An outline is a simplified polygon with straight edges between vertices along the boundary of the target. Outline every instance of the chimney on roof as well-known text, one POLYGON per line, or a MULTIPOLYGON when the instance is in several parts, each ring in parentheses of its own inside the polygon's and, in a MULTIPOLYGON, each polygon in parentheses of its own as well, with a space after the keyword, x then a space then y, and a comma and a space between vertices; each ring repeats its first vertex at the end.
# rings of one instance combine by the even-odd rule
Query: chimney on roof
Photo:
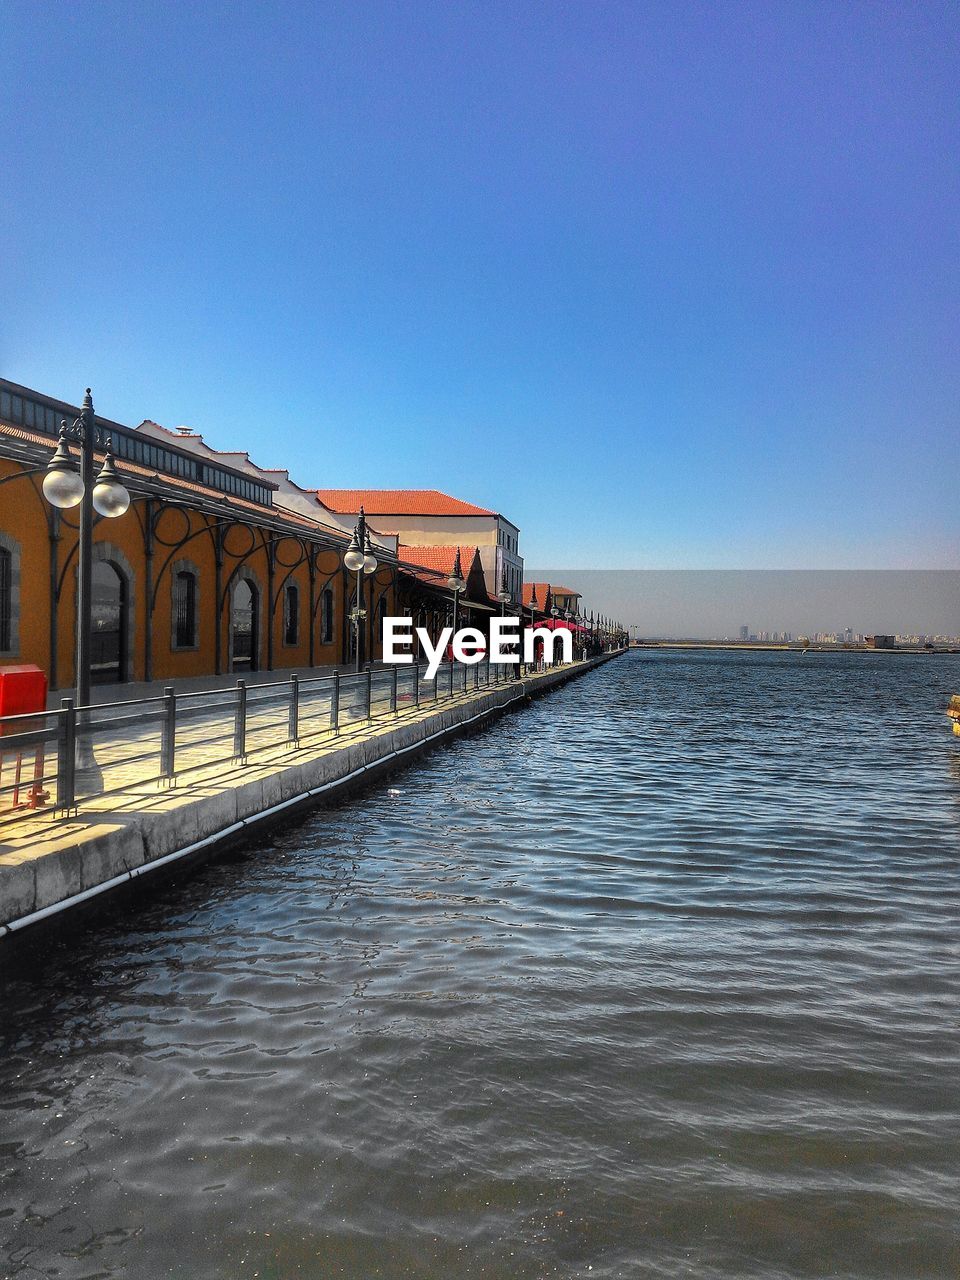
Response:
POLYGON ((194 434, 192 428, 185 426, 179 426, 175 429, 177 433, 183 436, 189 436, 194 434))

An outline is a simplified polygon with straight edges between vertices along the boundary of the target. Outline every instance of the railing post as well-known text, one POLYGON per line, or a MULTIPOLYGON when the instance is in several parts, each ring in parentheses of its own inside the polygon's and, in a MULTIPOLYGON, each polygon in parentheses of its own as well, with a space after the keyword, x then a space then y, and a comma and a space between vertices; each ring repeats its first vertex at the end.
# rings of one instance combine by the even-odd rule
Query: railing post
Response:
POLYGON ((419 707, 420 703, 420 673, 419 662, 415 662, 414 667, 414 703, 415 707, 419 707))
POLYGON ((454 691, 454 664, 452 656, 451 656, 449 664, 449 683, 448 696, 452 699, 454 691))
POLYGON ((331 693, 330 727, 334 734, 338 733, 339 727, 340 680, 340 675, 339 671, 335 671, 333 675, 333 681, 331 693))
POLYGON ((366 670, 365 692, 366 704, 366 719, 369 721, 372 717, 372 670, 369 665, 366 670))
POLYGON ((398 713, 397 712, 398 675, 398 667, 394 664, 392 668, 390 711, 394 714, 398 713))
POLYGON ((58 806, 62 811, 75 808, 76 733, 76 711, 74 698, 68 697, 61 699, 61 708, 62 714, 58 722, 57 800, 58 806))
POLYGON ((161 777, 165 779, 172 779, 175 775, 176 700, 176 695, 173 687, 165 687, 162 694, 161 749, 161 777))
POLYGON ((297 744, 299 739, 299 678, 295 673, 290 679, 290 699, 288 711, 288 743, 297 744))
POLYGON ((479 690, 480 684, 480 664, 476 663, 474 669, 474 688, 479 690))
POLYGON ((237 681, 237 701, 235 715, 234 738, 234 758, 240 760, 246 756, 246 725, 247 691, 246 683, 242 679, 237 681))

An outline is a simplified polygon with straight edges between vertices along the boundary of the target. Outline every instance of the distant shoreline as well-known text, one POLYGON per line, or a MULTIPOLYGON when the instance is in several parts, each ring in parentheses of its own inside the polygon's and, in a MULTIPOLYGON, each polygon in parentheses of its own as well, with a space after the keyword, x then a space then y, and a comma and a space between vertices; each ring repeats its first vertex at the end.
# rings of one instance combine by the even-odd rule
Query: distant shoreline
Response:
POLYGON ((960 648, 954 647, 946 648, 940 647, 929 649, 922 646, 899 646, 895 648, 874 648, 863 645, 834 645, 818 643, 802 646, 796 643, 762 643, 715 641, 704 641, 645 640, 630 642, 631 649, 689 649, 735 651, 788 651, 801 653, 806 650, 829 653, 900 654, 918 654, 928 656, 960 655, 960 648))

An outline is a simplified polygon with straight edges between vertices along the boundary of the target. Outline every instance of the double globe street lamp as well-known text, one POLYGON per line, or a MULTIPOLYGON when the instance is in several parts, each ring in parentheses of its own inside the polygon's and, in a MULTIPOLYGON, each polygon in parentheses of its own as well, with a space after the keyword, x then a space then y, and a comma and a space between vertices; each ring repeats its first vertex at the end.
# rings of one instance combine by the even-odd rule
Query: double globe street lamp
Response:
POLYGON ((349 545, 343 557, 343 563, 348 570, 356 573, 356 594, 355 603, 349 616, 354 632, 356 654, 355 661, 355 672, 361 672, 363 657, 362 653, 363 625, 368 613, 363 605, 362 578, 376 572, 379 563, 374 552, 368 527, 366 523, 364 510, 361 505, 358 520, 349 545))
POLYGON ((132 498, 120 480, 110 449, 109 436, 104 441, 107 450, 98 474, 94 476, 94 453, 97 442, 97 431, 90 388, 87 387, 80 414, 71 426, 61 421, 57 447, 47 466, 42 486, 44 497, 54 507, 64 510, 80 506, 76 624, 76 702, 81 708, 90 704, 90 639, 92 627, 92 539, 94 512, 105 518, 118 518, 128 510, 132 498), (69 441, 80 446, 80 469, 69 449, 69 441))
MULTIPOLYGON (((506 578, 506 572, 505 568, 501 570, 500 588, 497 594, 497 599, 500 604, 500 615, 502 619, 506 616, 506 606, 513 601, 513 595, 507 587, 506 578)), ((522 638, 518 633, 516 677, 518 680, 521 675, 522 649, 522 638)))

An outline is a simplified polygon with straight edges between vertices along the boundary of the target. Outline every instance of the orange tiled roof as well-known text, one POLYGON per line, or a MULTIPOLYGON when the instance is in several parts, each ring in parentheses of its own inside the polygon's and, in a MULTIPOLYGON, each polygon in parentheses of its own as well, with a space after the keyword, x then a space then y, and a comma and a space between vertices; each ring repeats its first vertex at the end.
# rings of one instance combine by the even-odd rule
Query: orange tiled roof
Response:
POLYGON ((317 489, 316 494, 321 503, 338 514, 355 514, 362 505, 367 515, 489 516, 496 514, 490 510, 430 489, 317 489))
MULTIPOLYGON (((457 551, 459 550, 461 559, 461 570, 465 578, 469 573, 478 549, 474 546, 444 546, 440 545, 420 546, 412 546, 398 544, 398 560, 417 567, 435 570, 437 575, 449 577, 452 572, 457 551)), ((431 580, 438 581, 437 576, 431 574, 431 580)))
POLYGON ((410 546, 399 543, 397 554, 399 570, 433 587, 447 588, 447 580, 451 575, 458 548, 460 553, 462 575, 468 582, 475 563, 479 565, 479 549, 475 546, 410 546))
POLYGON ((534 587, 536 587, 537 603, 538 607, 543 608, 549 591, 554 599, 559 596, 570 596, 580 599, 582 594, 566 587, 545 583, 536 583, 524 582, 523 587, 523 593, 522 598, 523 604, 529 607, 534 587))
POLYGON ((522 589, 522 603, 526 606, 530 606, 534 589, 536 587, 537 606, 542 609, 544 607, 548 591, 552 591, 549 583, 536 583, 524 582, 522 589))

